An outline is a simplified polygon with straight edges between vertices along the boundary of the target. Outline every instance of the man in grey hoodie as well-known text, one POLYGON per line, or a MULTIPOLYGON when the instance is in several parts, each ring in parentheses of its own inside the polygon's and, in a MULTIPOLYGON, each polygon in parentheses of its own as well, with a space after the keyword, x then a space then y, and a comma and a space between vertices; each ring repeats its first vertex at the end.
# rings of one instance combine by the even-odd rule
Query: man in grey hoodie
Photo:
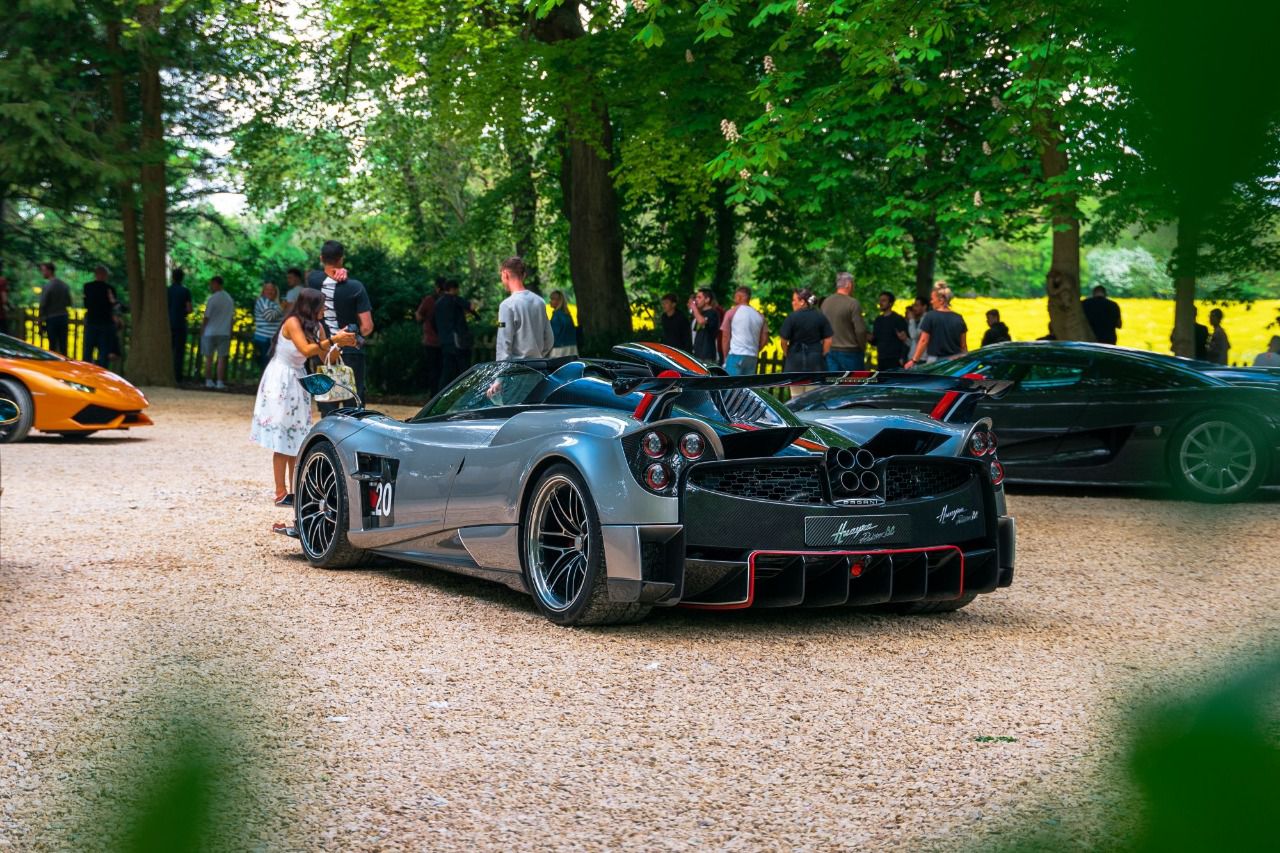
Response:
POLYGON ((510 295, 499 305, 496 347, 496 361, 526 358, 546 358, 552 350, 554 338, 543 299, 525 288, 526 265, 520 257, 511 257, 501 263, 500 278, 510 295))

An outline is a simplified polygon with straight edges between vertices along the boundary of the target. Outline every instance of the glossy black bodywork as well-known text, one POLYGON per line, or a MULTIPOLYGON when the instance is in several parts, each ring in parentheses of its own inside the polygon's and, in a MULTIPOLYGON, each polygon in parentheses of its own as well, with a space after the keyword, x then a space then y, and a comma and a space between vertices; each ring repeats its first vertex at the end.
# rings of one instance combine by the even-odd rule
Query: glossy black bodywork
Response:
MULTIPOLYGON (((1280 469, 1273 461, 1280 456, 1280 370, 1230 368, 1107 345, 1060 342, 1025 342, 991 346, 922 368, 930 373, 955 376, 974 373, 1015 383, 1002 398, 979 401, 976 416, 991 418, 1000 441, 1000 457, 1010 481, 1021 482, 1137 485, 1166 485, 1170 484, 1170 440, 1188 420, 1209 411, 1224 412, 1257 432, 1273 459, 1268 482, 1277 482, 1280 469)), ((927 411, 936 398, 908 388, 861 387, 821 389, 791 401, 795 411, 865 407, 927 411)))

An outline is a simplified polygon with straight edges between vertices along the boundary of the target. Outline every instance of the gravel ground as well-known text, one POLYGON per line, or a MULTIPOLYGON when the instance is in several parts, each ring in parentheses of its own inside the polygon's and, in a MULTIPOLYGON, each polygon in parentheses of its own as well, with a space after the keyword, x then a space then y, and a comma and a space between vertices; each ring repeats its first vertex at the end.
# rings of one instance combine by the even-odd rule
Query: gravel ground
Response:
POLYGON ((76 443, 40 436, 2 450, 0 480, 0 845, 26 850, 86 846, 87 831, 111 832, 124 804, 138 797, 139 764, 180 734, 177 715, 216 738, 242 793, 221 802, 233 818, 229 847, 244 849, 607 848, 637 842, 654 849, 943 848, 989 845, 1018 827, 1051 828, 1084 847, 1106 843, 1104 824, 1117 810, 1113 771, 1124 749, 1123 719, 1135 702, 1205 678, 1226 657, 1256 657, 1276 635, 1277 498, 1222 509, 1118 493, 1024 492, 1010 497, 1021 535, 1016 583, 951 616, 894 618, 822 611, 724 614, 663 610, 639 626, 604 630, 559 630, 535 614, 530 600, 494 585, 407 566, 333 572, 310 568, 291 541, 267 531, 283 514, 270 504, 269 455, 246 440, 252 397, 160 389, 151 393, 156 427, 76 443))

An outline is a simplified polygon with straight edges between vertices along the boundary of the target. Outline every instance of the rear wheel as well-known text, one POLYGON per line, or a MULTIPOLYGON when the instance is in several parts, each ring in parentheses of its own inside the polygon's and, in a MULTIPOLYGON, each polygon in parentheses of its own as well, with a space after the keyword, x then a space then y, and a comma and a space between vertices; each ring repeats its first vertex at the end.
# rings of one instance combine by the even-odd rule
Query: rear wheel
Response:
POLYGON ((588 488, 579 473, 569 465, 559 464, 550 468, 540 477, 525 507, 522 523, 522 553, 526 582, 540 611, 552 622, 565 626, 621 624, 640 620, 650 611, 651 605, 609 601, 603 543, 598 514, 588 488))
POLYGON ((1170 449, 1170 468, 1171 478, 1180 492, 1198 501, 1221 502, 1244 499, 1253 493, 1266 477, 1270 462, 1265 445, 1257 437, 1256 433, 1233 416, 1219 412, 1211 412, 1193 419, 1175 434, 1170 449))
POLYGON ((295 525, 305 554, 313 565, 326 568, 345 568, 357 565, 364 561, 366 552, 351 545, 347 537, 350 513, 345 481, 337 452, 328 441, 320 441, 311 447, 302 458, 298 470, 295 503, 295 525))
POLYGON ((18 442, 25 438, 32 426, 34 419, 34 406, 30 394, 22 383, 10 378, 0 378, 0 397, 11 401, 17 407, 17 416, 12 422, 0 427, 0 443, 9 443, 18 442))

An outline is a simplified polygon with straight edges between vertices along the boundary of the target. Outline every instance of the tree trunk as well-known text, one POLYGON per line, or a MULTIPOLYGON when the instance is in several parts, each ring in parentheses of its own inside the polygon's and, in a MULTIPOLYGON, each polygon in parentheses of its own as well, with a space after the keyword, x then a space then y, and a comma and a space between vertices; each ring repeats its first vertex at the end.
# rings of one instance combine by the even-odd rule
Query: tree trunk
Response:
POLYGON ((142 223, 144 242, 143 280, 141 298, 132 305, 132 331, 128 368, 131 378, 141 385, 174 385, 166 288, 167 244, 167 203, 165 130, 163 108, 163 86, 158 58, 150 50, 146 40, 157 36, 160 7, 154 3, 139 8, 139 20, 142 25, 140 54, 141 156, 142 223))
POLYGON ((136 310, 143 304, 143 276, 140 249, 139 222, 134 180, 132 176, 135 166, 131 155, 135 147, 128 141, 129 128, 123 56, 120 47, 121 22, 109 21, 106 27, 107 45, 112 64, 108 82, 112 110, 111 129, 119 144, 125 161, 121 167, 122 176, 116 184, 116 193, 120 210, 125 272, 130 305, 136 310))
POLYGON ((1081 307, 1080 270, 1080 228, 1077 192, 1066 189, 1068 158, 1061 144, 1061 133, 1056 124, 1042 122, 1036 126, 1035 133, 1039 143, 1042 171, 1049 191, 1049 210, 1053 230, 1051 266, 1045 278, 1050 332, 1058 340, 1094 341, 1095 337, 1081 307))
POLYGON ((537 199, 533 176, 533 158, 522 128, 504 128, 504 145, 512 178, 511 189, 511 219, 515 253, 524 260, 527 268, 526 285, 536 289, 540 286, 537 261, 538 250, 536 216, 537 210, 537 199))
POLYGON ((693 218, 685 223, 684 234, 684 244, 678 280, 677 304, 681 304, 688 295, 692 293, 697 284, 697 278, 705 245, 709 221, 709 217, 706 211, 699 206, 693 218))
POLYGON ((935 217, 931 214, 923 226, 912 230, 912 235, 915 258, 915 290, 917 295, 929 300, 935 283, 937 252, 940 236, 935 217))
POLYGON ((731 300, 733 295, 728 290, 733 286, 737 263, 737 238, 736 215, 732 205, 727 199, 727 186, 721 184, 715 192, 714 199, 716 219, 716 263, 711 287, 719 299, 727 305, 731 300))
MULTIPOLYGON (((579 306, 579 323, 586 337, 600 343, 629 339, 631 331, 630 307, 623 282, 622 237, 616 193, 612 177, 612 128, 608 110, 587 67, 577 73, 585 75, 570 88, 591 93, 568 104, 565 117, 566 143, 563 155, 567 161, 562 172, 562 185, 569 213, 569 246, 570 272, 579 306)), ((547 44, 585 37, 577 0, 566 0, 542 18, 534 17, 531 24, 533 34, 547 44)))
POLYGON ((1198 269, 1199 229, 1193 217, 1180 217, 1177 228, 1177 245, 1174 252, 1172 267, 1175 293, 1175 311, 1173 335, 1171 339, 1173 354, 1190 358, 1195 357, 1195 340, 1196 310, 1195 303, 1198 269))

